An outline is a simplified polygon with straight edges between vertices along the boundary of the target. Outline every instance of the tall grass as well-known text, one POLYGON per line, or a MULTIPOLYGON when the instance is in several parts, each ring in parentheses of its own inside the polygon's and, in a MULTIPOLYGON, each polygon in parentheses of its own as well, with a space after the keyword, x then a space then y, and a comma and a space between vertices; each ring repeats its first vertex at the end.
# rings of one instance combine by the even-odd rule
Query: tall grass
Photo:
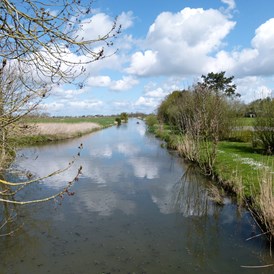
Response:
POLYGON ((115 117, 108 116, 105 116, 101 117, 65 117, 61 118, 57 117, 27 117, 22 120, 22 123, 79 123, 88 122, 97 123, 102 126, 105 127, 113 125, 115 120, 115 117))
POLYGON ((254 206, 256 219, 257 218, 258 219, 261 226, 263 226, 263 230, 267 232, 272 240, 274 233, 274 197, 273 193, 274 189, 273 180, 274 180, 274 176, 273 172, 270 172, 270 170, 266 168, 265 168, 261 170, 260 171, 258 175, 260 180, 260 187, 259 194, 255 196, 254 206))
MULTIPOLYGON (((269 235, 271 242, 274 235, 274 182, 274 160, 273 156, 264 155, 254 149, 250 143, 240 142, 220 142, 218 146, 216 162, 214 164, 214 174, 220 184, 226 189, 236 194, 238 205, 246 205, 251 211, 264 232, 269 235)), ((157 136, 169 142, 167 146, 177 150, 181 156, 191 161, 196 162, 202 167, 201 164, 206 158, 205 145, 195 142, 191 136, 171 134, 170 129, 162 127, 160 131, 158 126, 157 132, 157 136)), ((215 188, 212 193, 216 193, 215 188)))

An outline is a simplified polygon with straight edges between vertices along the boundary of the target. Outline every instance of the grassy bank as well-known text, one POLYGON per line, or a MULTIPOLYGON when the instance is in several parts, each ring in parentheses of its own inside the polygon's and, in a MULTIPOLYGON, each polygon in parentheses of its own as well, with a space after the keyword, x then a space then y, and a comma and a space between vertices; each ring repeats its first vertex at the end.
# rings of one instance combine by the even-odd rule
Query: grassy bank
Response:
MULTIPOLYGON (((274 236, 274 197, 273 192, 274 170, 274 157, 272 156, 264 155, 259 149, 255 150, 250 142, 239 142, 223 141, 218 144, 216 160, 213 167, 213 176, 216 180, 216 183, 221 186, 227 191, 234 193, 238 200, 239 204, 244 204, 248 207, 259 222, 261 226, 270 236, 274 236)), ((156 124, 148 129, 157 136, 165 141, 168 147, 180 151, 184 136, 177 135, 166 125, 161 127, 156 124)), ((197 155, 191 156, 191 158, 194 162, 198 162, 197 155)), ((199 156, 205 152, 201 149, 199 156)))
POLYGON ((65 117, 61 118, 57 117, 27 117, 22 120, 22 123, 67 123, 71 124, 80 123, 87 123, 85 122, 92 123, 96 123, 103 127, 108 127, 113 125, 115 120, 115 117, 108 116, 105 116, 101 117, 65 117))
POLYGON ((26 118, 20 122, 19 126, 20 130, 17 130, 16 134, 12 133, 10 137, 11 144, 16 147, 20 146, 24 146, 68 139, 79 137, 86 134, 114 125, 115 117, 81 117, 77 118, 73 117, 59 118, 44 117, 46 118, 38 117, 40 118, 35 117, 33 118, 26 118))

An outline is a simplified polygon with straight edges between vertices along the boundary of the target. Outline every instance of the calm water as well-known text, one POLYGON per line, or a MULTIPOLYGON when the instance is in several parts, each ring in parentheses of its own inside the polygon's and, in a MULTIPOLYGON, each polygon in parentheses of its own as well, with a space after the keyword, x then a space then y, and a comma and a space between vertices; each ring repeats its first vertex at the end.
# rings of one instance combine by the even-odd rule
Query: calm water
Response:
POLYGON ((22 225, 14 237, 0 237, 0 273, 99 273, 224 273, 274 273, 274 268, 248 269, 240 267, 270 264, 274 263, 274 259, 270 259, 267 243, 259 238, 249 241, 245 240, 259 232, 253 222, 248 212, 241 210, 226 197, 224 206, 215 205, 208 195, 209 183, 174 154, 160 147, 160 142, 146 133, 144 123, 137 124, 137 120, 130 120, 128 124, 103 130, 76 140, 57 144, 30 148, 20 151, 13 166, 16 170, 7 175, 12 180, 23 180, 26 171, 36 176, 43 176, 59 168, 63 168, 77 152, 77 148, 81 142, 85 145, 80 158, 73 167, 66 172, 32 187, 17 197, 25 200, 43 197, 62 189, 74 176, 78 167, 83 165, 83 174, 73 188, 75 195, 65 198, 60 205, 56 202, 13 208, 17 215, 16 226, 22 225))

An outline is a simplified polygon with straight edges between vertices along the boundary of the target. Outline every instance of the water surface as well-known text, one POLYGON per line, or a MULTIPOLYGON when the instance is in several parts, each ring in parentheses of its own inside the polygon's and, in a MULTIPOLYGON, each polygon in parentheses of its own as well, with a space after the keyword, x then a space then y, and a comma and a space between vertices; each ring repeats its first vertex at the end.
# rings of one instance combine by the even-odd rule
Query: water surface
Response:
POLYGON ((132 119, 127 125, 109 128, 78 139, 56 144, 29 148, 20 151, 13 167, 17 170, 6 175, 12 180, 23 180, 26 172, 35 176, 44 176, 57 169, 65 167, 78 151, 77 147, 82 143, 84 147, 80 157, 71 169, 32 187, 27 191, 20 194, 18 198, 26 200, 44 197, 62 189, 74 177, 79 166, 83 165, 83 173, 72 189, 76 194, 59 201, 27 206, 16 206, 18 227, 23 224, 14 237, 0 237, 0 273, 158 273, 272 273, 274 268, 247 269, 240 266, 248 266, 272 264, 274 260, 270 258, 267 243, 262 237, 247 242, 246 239, 259 232, 249 213, 240 209, 226 197, 224 206, 216 205, 207 194, 211 183, 187 165, 173 153, 161 148, 160 141, 147 134, 143 122, 132 119))

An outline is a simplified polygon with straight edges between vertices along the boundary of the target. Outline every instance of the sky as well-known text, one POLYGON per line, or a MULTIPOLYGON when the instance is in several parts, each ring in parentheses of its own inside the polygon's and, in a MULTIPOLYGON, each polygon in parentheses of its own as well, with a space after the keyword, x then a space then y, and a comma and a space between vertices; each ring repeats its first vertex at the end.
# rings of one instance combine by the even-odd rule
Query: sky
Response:
POLYGON ((234 76, 234 82, 237 87, 237 92, 241 94, 240 100, 245 103, 261 98, 274 95, 274 0, 140 0, 96 0, 93 5, 92 20, 83 30, 82 34, 86 40, 103 34, 110 28, 115 17, 122 26, 121 32, 114 42, 114 46, 104 49, 110 56, 102 60, 94 62, 86 67, 86 78, 84 87, 80 89, 72 85, 61 85, 52 89, 50 96, 43 101, 42 110, 53 116, 108 115, 124 112, 133 112, 154 113, 162 100, 174 90, 180 90, 189 88, 199 80, 201 76, 211 72, 218 72, 225 71, 227 77, 234 76))

